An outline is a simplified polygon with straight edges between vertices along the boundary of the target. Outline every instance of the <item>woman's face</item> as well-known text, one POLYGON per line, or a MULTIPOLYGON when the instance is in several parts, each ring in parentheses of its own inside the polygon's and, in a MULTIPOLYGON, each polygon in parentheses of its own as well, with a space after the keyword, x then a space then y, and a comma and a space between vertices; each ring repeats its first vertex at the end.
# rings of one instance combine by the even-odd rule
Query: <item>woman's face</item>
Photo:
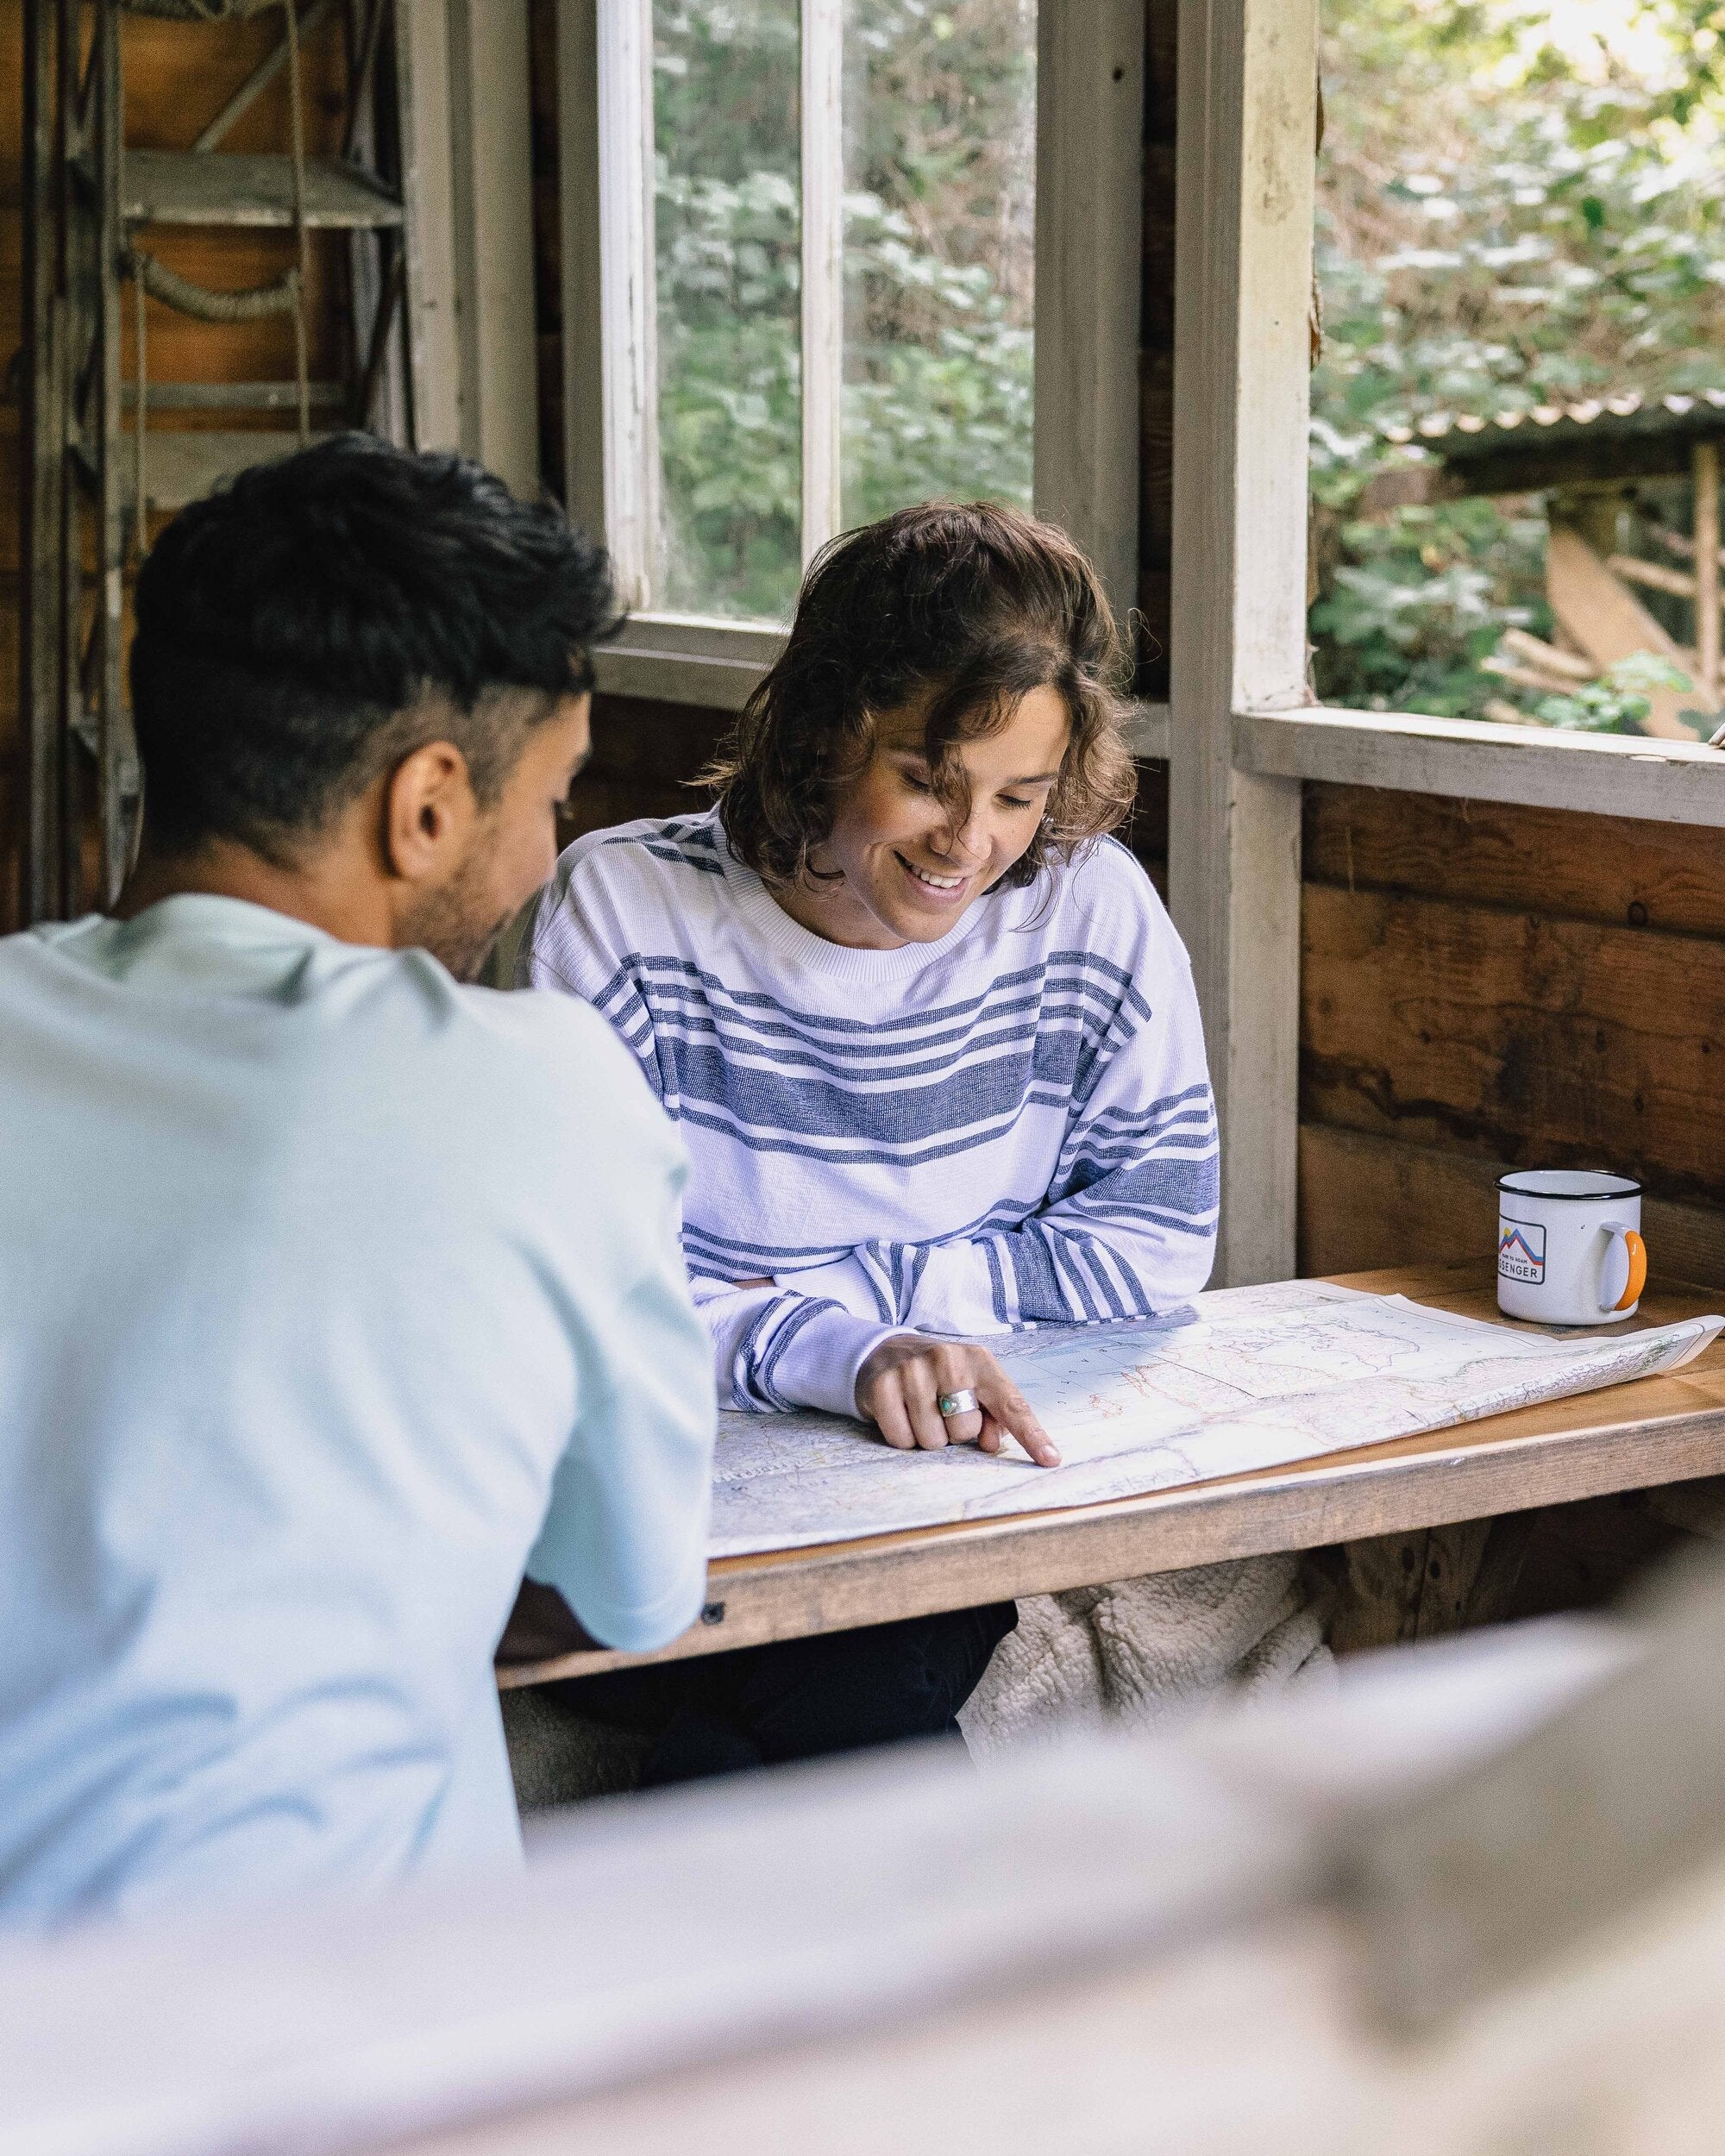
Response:
POLYGON ((910 710, 880 717, 873 762, 839 799, 831 837, 812 856, 813 868, 840 872, 840 881, 775 893, 785 911, 813 932, 850 948, 887 950, 940 939, 969 907, 1020 859, 1034 840, 1069 743, 1070 723, 1066 705, 1056 689, 1043 686, 1026 693, 1003 725, 984 736, 958 743, 954 753, 968 782, 969 808, 960 826, 932 790, 921 714, 910 710))

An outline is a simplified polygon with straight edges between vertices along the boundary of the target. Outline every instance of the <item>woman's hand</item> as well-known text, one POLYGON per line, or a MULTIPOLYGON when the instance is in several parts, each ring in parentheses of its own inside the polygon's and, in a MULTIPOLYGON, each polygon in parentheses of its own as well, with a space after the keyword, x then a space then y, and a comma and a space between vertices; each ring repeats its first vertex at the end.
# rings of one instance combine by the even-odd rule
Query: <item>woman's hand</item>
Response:
POLYGON ((938 1449, 951 1442, 977 1442, 983 1451, 997 1454, 1006 1436, 1013 1436, 1036 1464, 1051 1467, 1059 1464, 1060 1454, 995 1357, 981 1347, 904 1333, 884 1341, 862 1362, 855 1390, 859 1416, 875 1424, 887 1443, 899 1449, 938 1449), (937 1405, 941 1395, 966 1390, 975 1394, 978 1409, 943 1419, 937 1405))

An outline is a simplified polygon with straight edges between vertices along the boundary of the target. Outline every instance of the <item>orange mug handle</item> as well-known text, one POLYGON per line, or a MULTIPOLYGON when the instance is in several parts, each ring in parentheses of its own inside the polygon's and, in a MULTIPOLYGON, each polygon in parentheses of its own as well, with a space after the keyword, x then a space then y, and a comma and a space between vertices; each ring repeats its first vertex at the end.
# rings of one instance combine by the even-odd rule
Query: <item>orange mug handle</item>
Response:
POLYGON ((1647 1271, 1647 1261, 1645 1242, 1637 1232, 1626 1229, 1623 1232, 1628 1259, 1628 1277, 1623 1294, 1613 1307, 1616 1310, 1627 1310, 1637 1301, 1645 1287, 1647 1271))

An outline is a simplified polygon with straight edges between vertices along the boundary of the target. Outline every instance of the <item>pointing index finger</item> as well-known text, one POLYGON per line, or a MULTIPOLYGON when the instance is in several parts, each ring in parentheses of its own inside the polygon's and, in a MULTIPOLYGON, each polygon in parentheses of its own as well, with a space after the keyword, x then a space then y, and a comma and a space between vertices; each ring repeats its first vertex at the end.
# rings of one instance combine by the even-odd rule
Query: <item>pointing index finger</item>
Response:
POLYGON ((979 1390, 979 1399, 988 1410, 991 1421, 1013 1435, 1034 1463, 1043 1467, 1055 1467, 1062 1463, 1059 1451, 1035 1416, 1023 1395, 1009 1384, 993 1388, 986 1396, 979 1390))
POLYGON ((1038 1423, 1026 1412, 1017 1418, 1018 1425, 1013 1431, 1019 1442, 1035 1463, 1043 1467, 1056 1467, 1061 1463, 1061 1455, 1057 1448, 1038 1423))

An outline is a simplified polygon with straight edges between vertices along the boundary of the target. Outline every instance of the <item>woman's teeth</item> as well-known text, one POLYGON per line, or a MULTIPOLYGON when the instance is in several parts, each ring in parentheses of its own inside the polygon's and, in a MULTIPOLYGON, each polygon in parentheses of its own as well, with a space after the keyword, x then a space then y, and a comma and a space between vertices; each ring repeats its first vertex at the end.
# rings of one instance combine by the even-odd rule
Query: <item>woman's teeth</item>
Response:
POLYGON ((934 890, 944 893, 951 892, 962 887, 966 880, 963 875, 938 876, 917 867, 900 855, 900 862, 915 880, 934 890))

